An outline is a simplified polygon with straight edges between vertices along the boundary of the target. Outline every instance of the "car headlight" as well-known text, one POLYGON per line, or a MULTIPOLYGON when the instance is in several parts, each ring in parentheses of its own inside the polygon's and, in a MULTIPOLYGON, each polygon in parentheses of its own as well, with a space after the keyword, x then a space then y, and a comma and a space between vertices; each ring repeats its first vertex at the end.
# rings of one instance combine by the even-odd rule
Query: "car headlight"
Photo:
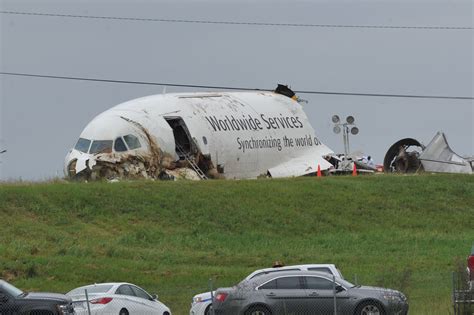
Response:
POLYGON ((68 304, 64 304, 60 305, 57 305, 57 309, 60 315, 61 314, 65 314, 63 315, 70 314, 74 314, 74 311, 72 306, 68 304))
POLYGON ((401 302, 403 301, 402 297, 398 294, 384 294, 383 297, 385 300, 393 302, 401 302))
POLYGON ((193 299, 193 303, 198 303, 202 302, 202 297, 194 297, 193 299))

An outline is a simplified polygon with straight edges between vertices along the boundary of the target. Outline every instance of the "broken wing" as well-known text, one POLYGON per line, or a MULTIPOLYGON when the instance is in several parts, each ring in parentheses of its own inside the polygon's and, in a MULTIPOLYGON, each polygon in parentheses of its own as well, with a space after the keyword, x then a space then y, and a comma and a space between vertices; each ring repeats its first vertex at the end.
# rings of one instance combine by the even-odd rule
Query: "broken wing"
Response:
POLYGON ((275 167, 268 169, 270 176, 274 178, 284 177, 301 176, 317 172, 318 166, 319 165, 322 171, 328 169, 333 166, 317 152, 309 152, 301 156, 295 157, 290 160, 279 165, 275 167))

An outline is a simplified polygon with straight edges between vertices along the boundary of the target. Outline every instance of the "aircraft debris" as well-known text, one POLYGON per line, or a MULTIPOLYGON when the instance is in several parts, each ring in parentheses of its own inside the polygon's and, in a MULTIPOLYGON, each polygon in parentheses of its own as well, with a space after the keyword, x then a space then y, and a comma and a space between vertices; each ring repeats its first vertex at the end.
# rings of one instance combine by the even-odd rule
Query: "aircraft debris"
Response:
POLYGON ((349 175, 353 174, 355 166, 357 174, 373 174, 378 171, 376 167, 369 162, 366 157, 359 152, 355 152, 348 155, 342 154, 328 156, 325 158, 335 166, 329 170, 329 174, 334 175, 349 175))
POLYGON ((474 157, 464 158, 457 154, 450 148, 445 135, 443 132, 438 132, 427 146, 425 146, 416 140, 411 138, 406 138, 398 141, 391 146, 387 152, 384 159, 384 170, 388 172, 411 173, 420 171, 448 173, 457 173, 472 174, 474 167, 474 157))

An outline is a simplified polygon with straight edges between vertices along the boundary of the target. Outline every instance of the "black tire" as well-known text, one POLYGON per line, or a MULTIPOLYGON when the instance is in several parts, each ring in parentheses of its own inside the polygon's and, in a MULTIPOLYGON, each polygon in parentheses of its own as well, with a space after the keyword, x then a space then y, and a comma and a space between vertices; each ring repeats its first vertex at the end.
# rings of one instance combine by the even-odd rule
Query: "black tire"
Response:
POLYGON ((129 313, 127 309, 123 308, 119 311, 119 315, 129 315, 129 313))
POLYGON ((378 302, 374 301, 365 301, 358 305, 355 312, 355 315, 365 315, 369 314, 378 315, 385 315, 385 311, 382 306, 378 302))
POLYGON ((211 304, 208 306, 207 307, 204 312, 204 315, 211 315, 211 308, 212 304, 211 304))
POLYGON ((167 311, 166 311, 162 314, 165 315, 169 315, 171 314, 167 311))
POLYGON ((265 306, 261 305, 257 305, 249 307, 246 311, 245 314, 246 315, 270 315, 272 314, 270 310, 265 306))

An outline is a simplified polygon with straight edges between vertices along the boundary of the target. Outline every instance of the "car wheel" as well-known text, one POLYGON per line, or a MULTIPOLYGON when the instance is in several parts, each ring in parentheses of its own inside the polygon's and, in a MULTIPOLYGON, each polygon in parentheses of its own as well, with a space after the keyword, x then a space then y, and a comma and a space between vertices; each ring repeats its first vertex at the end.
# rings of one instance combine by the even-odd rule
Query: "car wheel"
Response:
POLYGON ((204 315, 211 315, 211 306, 213 305, 209 305, 209 307, 208 305, 204 312, 204 315))
POLYGON ((258 305, 256 306, 251 306, 245 313, 245 315, 271 315, 271 314, 270 310, 266 307, 264 306, 258 305))
POLYGON ((123 308, 122 308, 119 313, 119 315, 129 315, 129 313, 127 309, 123 308))
POLYGON ((385 313, 383 309, 377 302, 369 301, 370 302, 365 302, 359 305, 356 310, 355 315, 384 315, 385 313))

